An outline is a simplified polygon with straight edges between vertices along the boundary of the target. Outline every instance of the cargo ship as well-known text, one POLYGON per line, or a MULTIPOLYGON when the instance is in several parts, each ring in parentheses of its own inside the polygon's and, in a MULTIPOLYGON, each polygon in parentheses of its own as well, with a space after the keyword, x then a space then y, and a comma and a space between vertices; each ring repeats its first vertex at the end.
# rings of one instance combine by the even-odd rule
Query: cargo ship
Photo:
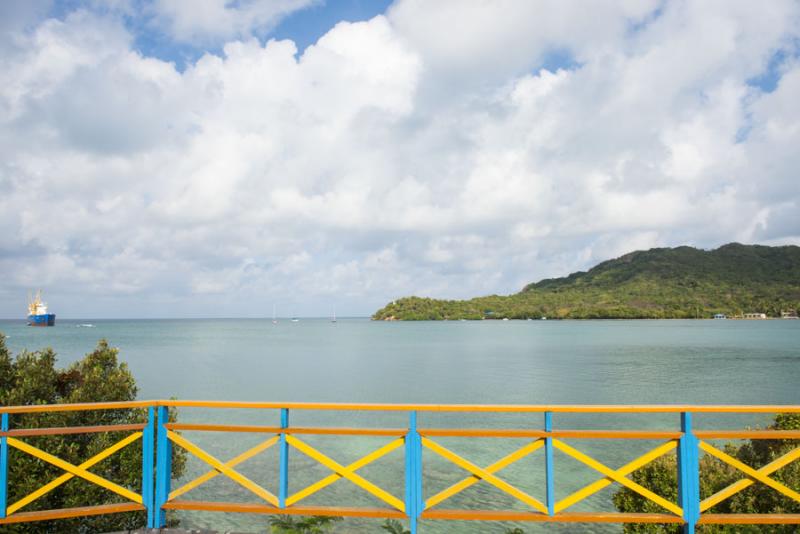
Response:
POLYGON ((32 298, 29 297, 28 313, 28 326, 54 326, 55 322, 55 314, 49 313, 46 303, 42 302, 41 297, 41 291, 37 291, 36 295, 32 298))

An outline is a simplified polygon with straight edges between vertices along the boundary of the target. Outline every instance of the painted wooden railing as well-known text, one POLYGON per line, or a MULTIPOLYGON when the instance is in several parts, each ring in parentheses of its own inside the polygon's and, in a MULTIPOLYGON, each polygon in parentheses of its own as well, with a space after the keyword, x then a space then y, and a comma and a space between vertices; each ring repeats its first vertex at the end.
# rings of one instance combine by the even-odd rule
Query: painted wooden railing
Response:
POLYGON ((761 483, 799 503, 800 494, 769 476, 774 472, 800 458, 800 447, 760 468, 750 467, 710 444, 708 440, 755 439, 800 439, 800 431, 752 430, 700 430, 692 427, 692 414, 755 414, 800 413, 800 406, 606 405, 436 405, 242 402, 169 400, 165 401, 0 407, 0 525, 134 511, 146 511, 148 528, 164 526, 166 510, 201 510, 227 512, 391 518, 409 521, 411 533, 416 533, 418 520, 465 520, 684 524, 684 532, 693 532, 697 524, 800 524, 800 514, 716 514, 708 510, 755 483, 761 483), (123 409, 138 408, 147 411, 146 423, 138 424, 51 428, 12 428, 14 414, 123 409), (582 430, 554 428, 555 415, 577 413, 614 414, 680 414, 680 430, 582 430), (404 428, 293 427, 289 423, 290 410, 407 412, 409 424, 404 428), (27 443, 24 438, 35 436, 130 431, 127 437, 76 466, 27 443), (513 413, 543 416, 541 429, 424 428, 417 425, 418 412, 513 413), (125 498, 127 502, 58 510, 23 511, 26 506, 76 476, 125 498), (12 503, 8 503, 8 452, 9 446, 62 469, 66 473, 12 503), (168 408, 249 409, 276 411, 278 426, 169 423, 168 408), (613 483, 619 483, 660 506, 664 513, 570 512, 566 510, 613 483), (480 438, 523 438, 527 442, 516 451, 483 468, 442 446, 436 439, 445 437, 480 438), (608 467, 567 442, 584 439, 619 440, 665 440, 661 445, 617 469, 608 467), (143 441, 141 494, 90 472, 90 468, 139 439, 143 441), (389 443, 345 466, 303 441, 305 435, 374 436, 389 438, 389 443), (633 481, 628 475, 675 449, 678 457, 678 502, 672 502, 633 481), (446 509, 438 505, 482 480, 521 502, 526 510, 446 509), (266 439, 228 461, 220 460, 185 437, 180 431, 262 434, 266 439), (540 449, 545 457, 545 500, 541 501, 505 481, 496 473, 540 449), (383 507, 305 506, 301 501, 343 478, 385 503, 383 507), (398 497, 358 474, 359 470, 401 447, 405 455, 405 495, 398 497), (553 454, 556 449, 598 472, 602 478, 557 500, 553 454), (260 504, 183 500, 179 497, 220 475, 224 475, 258 497, 260 504), (702 501, 699 492, 699 454, 709 454, 743 473, 743 478, 702 501), (423 452, 436 455, 468 473, 463 480, 430 496, 423 493, 423 452), (235 470, 238 465, 272 447, 278 447, 277 495, 235 470), (289 493, 289 449, 295 449, 329 469, 332 474, 298 491, 289 493), (210 471, 172 490, 171 451, 176 445, 210 466, 210 471))

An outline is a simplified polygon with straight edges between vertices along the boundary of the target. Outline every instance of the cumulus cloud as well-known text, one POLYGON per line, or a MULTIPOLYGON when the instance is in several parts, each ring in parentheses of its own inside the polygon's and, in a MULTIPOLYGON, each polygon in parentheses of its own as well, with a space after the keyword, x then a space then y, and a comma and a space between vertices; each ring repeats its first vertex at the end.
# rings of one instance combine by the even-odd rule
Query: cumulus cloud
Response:
POLYGON ((451 298, 514 291, 542 277, 562 275, 634 249, 684 244, 715 246, 732 240, 774 243, 799 242, 800 92, 800 6, 789 0, 754 6, 746 2, 508 2, 503 4, 399 0, 385 14, 360 23, 340 22, 300 55, 294 43, 251 37, 307 2, 215 2, 207 11, 168 1, 155 4, 174 39, 228 39, 219 53, 207 53, 178 72, 172 63, 137 52, 135 31, 117 13, 82 8, 63 16, 8 28, 0 44, 0 314, 16 317, 28 288, 43 286, 61 315, 244 315, 268 315, 276 301, 290 313, 327 314, 335 302, 341 313, 368 313, 386 301, 411 293, 451 298), (756 83, 767 75, 775 84, 756 83))
POLYGON ((293 12, 319 2, 319 0, 245 0, 234 2, 227 0, 155 0, 152 8, 155 18, 155 23, 164 27, 173 38, 180 41, 196 43, 214 43, 221 39, 239 38, 248 36, 256 32, 261 33, 269 31, 283 18, 293 12))

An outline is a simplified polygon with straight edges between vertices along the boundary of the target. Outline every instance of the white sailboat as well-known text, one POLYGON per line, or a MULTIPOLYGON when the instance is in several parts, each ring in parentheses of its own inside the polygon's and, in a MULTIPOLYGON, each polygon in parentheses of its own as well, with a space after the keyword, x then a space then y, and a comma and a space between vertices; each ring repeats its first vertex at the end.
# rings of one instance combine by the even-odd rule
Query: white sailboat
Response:
POLYGON ((272 322, 273 324, 277 324, 278 322, 276 316, 276 307, 273 303, 273 317, 272 322))
POLYGON ((333 312, 333 313, 331 321, 332 323, 336 323, 337 322, 336 315, 336 309, 334 305, 333 312))

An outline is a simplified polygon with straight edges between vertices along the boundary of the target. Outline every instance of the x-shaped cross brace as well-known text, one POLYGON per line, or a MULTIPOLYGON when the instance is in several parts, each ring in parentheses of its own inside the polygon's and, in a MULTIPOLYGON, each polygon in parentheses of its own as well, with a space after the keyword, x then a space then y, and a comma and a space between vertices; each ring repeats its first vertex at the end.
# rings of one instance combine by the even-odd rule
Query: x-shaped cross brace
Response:
POLYGON ((428 438, 422 437, 422 445, 462 468, 472 473, 472 476, 434 496, 426 502, 426 509, 438 503, 452 495, 474 484, 479 480, 483 480, 543 513, 548 514, 547 507, 538 500, 492 474, 545 445, 542 440, 537 440, 486 468, 481 468, 456 454, 428 438), (460 489, 453 491, 456 487, 460 489))
MULTIPOLYGON (((594 482, 575 492, 556 503, 554 509, 556 513, 560 512, 606 487, 618 480, 607 475, 607 476, 594 482)), ((614 471, 619 477, 623 477, 635 471, 659 457, 678 447, 678 442, 674 440, 665 443, 614 471)))
POLYGON ((800 494, 767 476, 800 457, 800 448, 793 450, 761 468, 756 470, 733 457, 702 441, 698 444, 700 449, 741 471, 750 477, 736 482, 706 499, 700 503, 700 512, 704 511, 748 487, 756 481, 761 482, 795 501, 800 502, 800 494))
POLYGON ((402 438, 395 440, 365 457, 347 466, 342 465, 292 435, 286 435, 286 442, 334 472, 334 473, 286 499, 286 504, 291 505, 323 488, 341 478, 346 479, 400 511, 405 512, 405 503, 359 475, 355 471, 360 468, 387 454, 393 450, 403 445, 404 441, 402 438))
POLYGON ((84 479, 94 484, 109 490, 129 500, 139 504, 143 503, 142 496, 102 477, 88 471, 87 469, 121 449, 142 436, 142 432, 136 432, 86 461, 77 466, 12 437, 7 438, 8 445, 53 465, 68 472, 8 507, 7 513, 11 514, 36 499, 76 476, 84 479))
POLYGON ((279 506, 277 497, 270 492, 243 475, 239 473, 232 468, 231 461, 226 464, 221 461, 173 431, 168 430, 167 435, 169 439, 184 448, 195 456, 211 466, 217 471, 223 474, 240 485, 274 506, 279 506))
MULTIPOLYGON (((227 468, 231 469, 262 452, 266 450, 278 442, 278 436, 273 436, 223 464, 227 468)), ((187 483, 169 494, 169 500, 172 500, 186 493, 221 474, 222 470, 215 468, 187 483)))
POLYGON ((553 442, 554 447, 606 476, 608 478, 619 483, 635 492, 652 501, 678 516, 682 516, 683 512, 680 507, 629 479, 623 473, 624 467, 619 470, 614 470, 597 461, 574 448, 559 440, 554 439, 553 442))

